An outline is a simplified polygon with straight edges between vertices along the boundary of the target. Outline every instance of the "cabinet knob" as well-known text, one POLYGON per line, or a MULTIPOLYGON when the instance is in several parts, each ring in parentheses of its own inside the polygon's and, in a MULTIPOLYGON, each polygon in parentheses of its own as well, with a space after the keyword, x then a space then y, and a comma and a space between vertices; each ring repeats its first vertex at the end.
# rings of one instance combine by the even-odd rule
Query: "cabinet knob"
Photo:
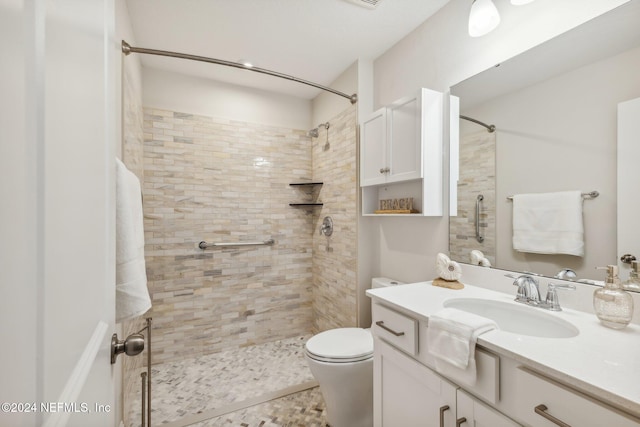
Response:
POLYGON ((382 174, 387 173, 391 172, 390 171, 390 168, 388 167, 384 168, 380 168, 379 172, 382 174))

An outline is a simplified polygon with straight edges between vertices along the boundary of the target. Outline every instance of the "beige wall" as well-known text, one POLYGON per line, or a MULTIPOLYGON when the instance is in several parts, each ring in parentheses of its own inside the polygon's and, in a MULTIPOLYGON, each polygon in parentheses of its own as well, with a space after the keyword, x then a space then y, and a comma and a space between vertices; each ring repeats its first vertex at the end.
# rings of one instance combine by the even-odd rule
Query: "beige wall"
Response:
POLYGON ((309 129, 316 126, 311 121, 311 101, 273 92, 229 84, 213 80, 145 67, 143 71, 143 104, 146 106, 176 111, 184 111, 200 115, 296 129, 309 129))

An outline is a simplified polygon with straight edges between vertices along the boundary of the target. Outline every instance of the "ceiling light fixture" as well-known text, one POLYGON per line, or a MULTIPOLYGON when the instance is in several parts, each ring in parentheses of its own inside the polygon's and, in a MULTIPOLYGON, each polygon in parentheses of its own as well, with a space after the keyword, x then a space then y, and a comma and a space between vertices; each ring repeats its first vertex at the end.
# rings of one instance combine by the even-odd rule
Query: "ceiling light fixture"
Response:
POLYGON ((468 27, 468 32, 471 37, 480 37, 490 32, 498 26, 500 22, 500 16, 497 9, 491 0, 474 0, 470 11, 468 27))

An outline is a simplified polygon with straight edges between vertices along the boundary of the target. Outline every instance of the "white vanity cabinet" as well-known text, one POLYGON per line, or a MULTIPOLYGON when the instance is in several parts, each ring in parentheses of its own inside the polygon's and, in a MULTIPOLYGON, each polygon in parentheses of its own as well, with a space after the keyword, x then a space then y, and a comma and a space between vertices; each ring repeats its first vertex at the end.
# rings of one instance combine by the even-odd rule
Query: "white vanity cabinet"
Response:
POLYGON ((435 372, 433 357, 427 352, 426 341, 427 320, 376 298, 372 305, 374 345, 374 427, 423 426, 454 427, 514 427, 518 426, 539 427, 569 426, 574 427, 640 427, 640 419, 627 414, 577 390, 564 385, 537 372, 508 356, 477 346, 475 355, 477 370, 476 384, 472 386, 464 385, 451 376, 445 377, 435 372))
MULTIPOLYGON (((476 426, 511 427, 519 425, 469 394, 425 365, 429 359, 425 348, 418 345, 426 329, 424 324, 413 318, 378 303, 374 303, 372 309, 374 324, 373 328, 374 340, 374 427, 409 427, 413 426, 432 427, 476 426)), ((497 374, 498 365, 497 356, 484 352, 478 352, 477 359, 479 373, 477 386, 473 387, 473 391, 492 402, 498 397, 498 383, 497 374)))
POLYGON ((375 342, 374 367, 374 427, 381 427, 419 427, 480 426, 503 427, 518 427, 517 423, 480 401, 454 384, 444 379, 433 371, 382 340, 376 337, 375 342))
POLYGON ((360 125, 360 184, 363 194, 363 214, 373 214, 379 207, 379 200, 387 198, 400 198, 413 197, 415 208, 423 215, 435 216, 442 215, 442 164, 443 142, 443 93, 423 88, 415 94, 401 99, 388 106, 382 108, 363 120, 360 125))

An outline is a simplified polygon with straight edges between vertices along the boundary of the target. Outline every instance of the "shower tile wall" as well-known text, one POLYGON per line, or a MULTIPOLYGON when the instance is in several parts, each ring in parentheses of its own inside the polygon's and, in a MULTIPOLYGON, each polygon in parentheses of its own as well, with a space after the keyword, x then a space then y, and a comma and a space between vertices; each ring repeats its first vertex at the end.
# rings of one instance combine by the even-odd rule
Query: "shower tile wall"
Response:
POLYGON ((476 249, 481 250, 493 265, 495 263, 496 249, 496 222, 495 195, 496 191, 495 168, 495 152, 496 138, 495 133, 489 133, 484 130, 461 136, 459 152, 460 160, 460 168, 458 186, 458 215, 450 218, 450 254, 452 259, 470 262, 470 251, 476 249), (475 235, 475 202, 478 194, 482 194, 484 199, 480 216, 480 232, 486 239, 481 243, 477 242, 475 235))
POLYGON ((314 332, 322 331, 333 328, 357 326, 356 282, 357 238, 356 234, 357 218, 356 147, 356 106, 351 106, 340 114, 329 120, 328 139, 327 144, 327 130, 320 128, 318 138, 313 138, 313 173, 314 181, 323 181, 319 196, 324 204, 322 208, 315 210, 313 231, 313 282, 313 312, 314 332), (328 237, 318 234, 324 216, 332 216, 334 228, 332 236, 328 237))
POLYGON ((310 333, 312 329, 312 250, 315 217, 309 211, 289 207, 287 203, 299 200, 300 192, 287 184, 312 178, 310 140, 302 131, 193 115, 187 113, 144 108, 144 201, 147 274, 153 302, 153 364, 310 333), (261 241, 270 238, 275 239, 275 246, 199 250, 196 245, 202 240, 212 242, 261 241))

